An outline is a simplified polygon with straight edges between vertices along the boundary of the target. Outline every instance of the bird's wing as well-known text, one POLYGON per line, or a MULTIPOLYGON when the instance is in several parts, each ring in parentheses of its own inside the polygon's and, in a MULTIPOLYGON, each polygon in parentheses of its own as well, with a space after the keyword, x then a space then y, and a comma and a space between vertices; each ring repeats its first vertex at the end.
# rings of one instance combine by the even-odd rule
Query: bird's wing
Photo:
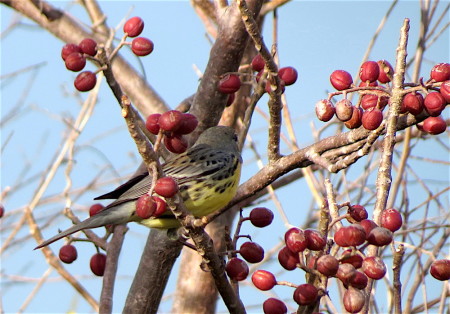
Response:
POLYGON ((102 195, 95 198, 93 199, 95 200, 108 199, 117 199, 132 188, 137 184, 145 184, 146 182, 146 178, 149 178, 148 172, 144 172, 146 173, 143 173, 133 177, 126 182, 115 189, 114 190, 102 195))

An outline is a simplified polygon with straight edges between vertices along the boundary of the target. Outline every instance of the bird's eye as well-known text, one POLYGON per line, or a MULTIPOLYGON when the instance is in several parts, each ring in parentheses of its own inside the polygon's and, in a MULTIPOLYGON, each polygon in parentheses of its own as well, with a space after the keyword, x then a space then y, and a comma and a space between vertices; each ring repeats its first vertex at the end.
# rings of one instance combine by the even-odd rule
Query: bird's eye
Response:
POLYGON ((236 134, 234 134, 233 139, 235 142, 238 142, 238 138, 236 134))

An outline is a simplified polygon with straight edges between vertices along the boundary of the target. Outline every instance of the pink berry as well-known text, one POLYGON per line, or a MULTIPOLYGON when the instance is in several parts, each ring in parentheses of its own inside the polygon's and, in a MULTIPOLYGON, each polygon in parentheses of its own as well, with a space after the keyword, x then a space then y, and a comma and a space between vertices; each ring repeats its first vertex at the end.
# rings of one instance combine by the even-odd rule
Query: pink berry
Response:
POLYGON ((274 298, 270 298, 266 300, 265 300, 263 304, 263 308, 264 314, 283 314, 287 313, 287 308, 284 302, 274 298))
POLYGON ((331 101, 324 99, 316 103, 315 108, 316 115, 320 121, 326 122, 332 119, 335 113, 335 108, 331 102, 331 101))
POLYGON ((178 191, 178 185, 176 181, 171 177, 166 176, 168 177, 162 177, 157 180, 155 185, 154 190, 158 195, 169 198, 174 196, 178 191))
POLYGON ((148 55, 152 52, 154 48, 154 44, 153 43, 150 39, 143 37, 138 37, 134 39, 133 39, 131 47, 133 53, 138 56, 144 56, 148 55))
POLYGON ((75 52, 67 56, 65 60, 65 65, 67 69, 76 72, 80 71, 85 67, 86 63, 86 59, 81 53, 75 52))
POLYGON ((362 265, 363 260, 362 256, 356 253, 357 252, 352 252, 352 250, 350 249, 346 249, 342 254, 340 258, 340 261, 342 264, 347 263, 352 265, 357 269, 361 267, 362 265))
POLYGON ((330 76, 330 81, 333 87, 337 90, 342 90, 349 89, 351 86, 353 82, 352 76, 347 71, 341 70, 335 70, 330 76))
POLYGON ((279 251, 278 256, 278 260, 281 266, 285 269, 290 271, 296 269, 300 261, 299 259, 299 255, 290 251, 287 247, 284 247, 279 251))
POLYGON ((264 207, 259 207, 255 208, 250 212, 249 219, 254 226, 261 228, 265 227, 271 224, 272 221, 274 216, 272 211, 264 207))
POLYGON ((97 214, 103 210, 104 208, 105 207, 101 204, 97 203, 98 204, 94 204, 90 206, 89 213, 90 217, 91 217, 97 214))
POLYGON ((307 248, 310 250, 315 251, 319 251, 323 249, 326 245, 327 242, 325 237, 317 230, 311 229, 306 229, 305 231, 304 229, 304 234, 307 241, 307 248))
POLYGON ((370 256, 365 258, 364 257, 362 268, 364 272, 368 277, 373 279, 378 280, 384 277, 387 271, 386 266, 379 256, 370 256))
POLYGON ((392 65, 386 60, 378 60, 377 63, 379 67, 379 73, 378 80, 379 82, 384 84, 389 82, 392 80, 394 72, 392 65))
POLYGON ((354 106, 353 108, 351 101, 347 99, 342 99, 337 102, 335 106, 336 114, 337 117, 340 121, 345 122, 351 119, 353 111, 354 106))
POLYGON ((292 67, 282 67, 284 68, 280 68, 278 74, 280 78, 280 79, 284 81, 286 86, 291 85, 295 83, 298 77, 298 74, 296 69, 292 67))
POLYGON ((193 132, 196 128, 198 124, 198 122, 197 118, 193 115, 189 113, 185 113, 184 112, 183 117, 180 127, 177 129, 177 133, 184 134, 189 134, 193 132))
POLYGON ((336 276, 344 285, 348 285, 351 281, 356 275, 356 271, 355 267, 352 264, 346 263, 342 264, 340 264, 337 272, 336 276))
POLYGON ((147 219, 151 217, 153 217, 152 216, 156 210, 156 203, 149 194, 145 194, 141 196, 140 196, 136 202, 136 215, 143 219, 147 219))
POLYGON ((252 69, 256 72, 258 72, 264 69, 265 63, 263 57, 259 54, 257 54, 252 60, 251 65, 252 69))
POLYGON ((440 134, 446 131, 447 125, 445 121, 442 117, 438 116, 439 117, 430 117, 426 118, 423 122, 423 131, 424 131, 430 134, 435 135, 440 134))
POLYGON ((435 278, 442 281, 445 281, 450 279, 450 260, 448 259, 440 259, 442 260, 437 260, 432 263, 430 269, 430 274, 435 278))
POLYGON ((440 88, 440 92, 442 96, 443 96, 447 103, 450 103, 450 80, 446 80, 448 81, 443 82, 440 88))
POLYGON ((124 33, 127 33, 129 37, 134 37, 138 36, 142 33, 144 26, 144 21, 139 17, 133 17, 129 19, 128 19, 124 25, 123 29, 124 33))
POLYGON ((226 74, 226 75, 222 77, 218 84, 218 89, 221 93, 230 94, 234 93, 240 89, 241 83, 239 76, 235 74, 226 74))
POLYGON ((242 260, 238 258, 234 257, 229 260, 226 265, 225 268, 227 274, 232 280, 241 281, 246 279, 248 275, 249 271, 248 265, 242 260))
POLYGON ((352 112, 352 116, 348 121, 344 122, 344 124, 347 128, 352 129, 359 128, 362 124, 362 117, 363 111, 361 107, 354 107, 352 112))
POLYGON ((437 82, 442 82, 448 80, 450 80, 450 64, 448 63, 439 63, 433 67, 430 74, 431 78, 435 80, 437 82))
POLYGON ((297 287, 294 292, 293 297, 294 301, 298 304, 301 305, 309 305, 313 303, 317 300, 318 295, 318 291, 316 287, 314 285, 310 284, 302 284, 297 287))
POLYGON ((367 237, 367 242, 370 244, 381 247, 387 245, 391 243, 393 239, 393 236, 392 231, 383 227, 377 227, 373 229, 372 229, 368 236, 367 237))
POLYGON ((82 51, 80 47, 78 45, 74 44, 67 44, 62 48, 61 55, 62 59, 65 61, 68 56, 73 53, 78 52, 76 53, 81 53, 82 51))
POLYGON ((355 275, 349 282, 349 286, 353 287, 360 290, 365 289, 368 283, 368 278, 364 273, 360 271, 356 271, 355 274, 355 275))
POLYGON ((107 257, 105 254, 101 253, 97 253, 93 255, 90 260, 90 266, 91 270, 95 275, 99 276, 103 276, 106 266, 106 261, 107 257))
POLYGON ((155 135, 157 135, 159 132, 160 128, 159 123, 159 119, 161 116, 161 114, 157 113, 149 115, 146 121, 146 129, 151 133, 155 135))
POLYGON ((378 79, 379 75, 379 66, 377 62, 371 61, 365 61, 361 66, 359 75, 362 82, 374 82, 378 79))
POLYGON ((307 240, 305 236, 303 231, 300 229, 294 227, 290 229, 285 233, 285 241, 286 245, 290 251, 291 250, 294 253, 298 253, 304 251, 307 247, 307 240))
POLYGON ((381 219, 381 226, 388 229, 393 232, 394 232, 400 229, 402 225, 402 217, 400 213, 400 212, 393 208, 388 208, 390 209, 386 209, 382 212, 381 219))
POLYGON ((188 145, 187 141, 182 135, 178 134, 175 134, 171 136, 164 136, 164 144, 167 149, 171 152, 176 154, 180 154, 186 151, 188 145))
POLYGON ((358 222, 362 221, 363 219, 367 219, 368 215, 367 211, 364 206, 360 205, 353 205, 349 207, 348 212, 353 219, 358 222))
POLYGON ((183 123, 184 115, 182 112, 175 110, 171 110, 164 113, 159 117, 158 122, 159 125, 162 130, 169 132, 177 132, 183 123))
POLYGON ((66 244, 60 248, 59 255, 59 259, 63 262, 67 264, 70 264, 77 259, 77 250, 75 246, 68 244, 66 244))
POLYGON ((342 247, 357 246, 365 242, 366 238, 366 234, 364 228, 356 224, 354 224, 346 227, 342 227, 335 233, 334 237, 335 243, 342 247))
POLYGON ((166 203, 164 200, 156 196, 152 196, 153 201, 156 203, 156 209, 153 215, 154 217, 158 217, 165 213, 166 211, 167 204, 166 203))
POLYGON ((258 270, 253 273, 253 274, 251 278, 253 283, 257 289, 258 288, 259 290, 266 291, 272 289, 277 283, 275 276, 270 272, 263 270, 258 270))
POLYGON ((330 277, 335 276, 337 272, 339 267, 339 263, 337 259, 333 256, 329 255, 324 255, 320 257, 319 257, 317 261, 317 270, 322 274, 328 277, 330 277))
POLYGON ((264 250, 260 245, 255 242, 246 242, 241 245, 241 246, 239 250, 240 255, 248 262, 251 263, 258 263, 262 261, 264 257, 264 250))
POLYGON ((444 110, 446 105, 446 101, 442 94, 438 92, 432 92, 427 95, 426 96, 424 100, 424 105, 426 110, 429 114, 431 116, 439 116, 443 110, 444 110))
POLYGON ((418 115, 419 114, 423 111, 424 105, 424 99, 423 97, 420 93, 414 92, 405 95, 402 101, 402 105, 401 110, 402 113, 408 112, 414 115, 418 115))
POLYGON ((383 120, 383 114, 381 110, 377 108, 371 108, 363 113, 362 118, 362 124, 365 129, 370 130, 374 130, 378 128, 381 124, 383 120))
POLYGON ((344 294, 343 300, 344 306, 347 312, 352 313, 357 313, 361 311, 365 303, 365 293, 360 290, 351 288, 347 290, 346 290, 344 294))
POLYGON ((86 54, 91 56, 95 56, 97 52, 97 42, 94 40, 90 38, 85 38, 80 42, 79 46, 82 52, 86 54))
POLYGON ((82 92, 91 90, 95 87, 96 83, 96 76, 93 72, 89 71, 84 71, 77 75, 76 79, 75 77, 74 85, 77 90, 82 92))

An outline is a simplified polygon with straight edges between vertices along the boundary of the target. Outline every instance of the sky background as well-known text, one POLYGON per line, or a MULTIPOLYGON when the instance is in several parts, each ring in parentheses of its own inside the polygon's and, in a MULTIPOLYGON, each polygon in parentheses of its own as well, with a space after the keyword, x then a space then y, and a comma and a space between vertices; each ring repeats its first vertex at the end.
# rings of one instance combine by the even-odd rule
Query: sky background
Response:
MULTIPOLYGON (((48 168, 67 131, 64 119, 75 118, 86 95, 75 93, 72 82, 77 73, 67 71, 60 57, 62 42, 6 7, 1 5, 1 150, 1 189, 12 188, 3 203, 8 211, 6 217, 0 220, 1 242, 7 238, 25 205, 30 201, 39 183, 42 170, 48 168), (18 21, 20 25, 10 30, 11 24, 18 21)), ((295 85, 286 88, 286 95, 300 148, 315 142, 311 127, 319 128, 325 125, 314 117, 314 104, 331 90, 329 75, 337 68, 356 74, 368 44, 391 3, 387 1, 293 1, 278 10, 278 47, 281 66, 293 66, 299 71, 299 79, 295 85)), ((110 27, 117 27, 127 17, 138 15, 146 22, 142 36, 150 38, 155 44, 154 52, 149 56, 138 59, 125 49, 121 51, 135 67, 144 69, 148 82, 172 108, 196 91, 199 79, 195 69, 204 71, 211 45, 206 36, 203 25, 187 1, 100 1, 110 27)), ((140 158, 126 129, 119 108, 107 86, 103 83, 93 115, 77 143, 74 168, 72 173, 74 198, 73 210, 83 218, 94 197, 107 192, 135 170, 140 158), (77 198, 76 191, 96 179, 111 183, 96 191, 90 191, 77 198)), ((24 227, 19 232, 16 244, 1 255, 1 305, 5 312, 17 312, 48 267, 42 253, 31 250, 37 245, 24 227)), ((405 17, 411 20, 409 59, 416 47, 420 16, 417 1, 400 1, 389 18, 370 55, 370 60, 388 59, 393 65, 401 26, 405 17)), ((54 271, 24 312, 88 312, 92 309, 54 271)), ((121 311, 149 231, 138 224, 130 224, 120 262, 118 279, 115 290, 114 312, 121 311)), ((54 215, 54 221, 42 231, 47 238, 71 223, 61 214, 65 201, 51 202, 52 196, 59 195, 65 187, 64 167, 61 167, 44 195, 45 202, 36 209, 35 216, 43 223, 54 215)), ((305 183, 301 180, 278 192, 291 225, 301 225, 307 217, 303 212, 311 207, 313 201, 305 183)), ((95 253, 92 245, 81 243, 77 245, 79 256, 77 261, 65 267, 76 276, 97 299, 101 287, 101 279, 92 275, 88 265, 90 256, 95 253)), ((245 225, 242 234, 249 234, 267 250, 279 243, 287 229, 277 214, 274 223, 264 230, 245 225)), ((448 28, 426 53, 421 76, 427 79, 432 66, 439 62, 449 62, 449 35, 448 28)), ((241 296, 249 312, 261 312, 261 304, 271 294, 258 291, 247 281, 241 285, 241 296)), ((436 192, 448 178, 448 167, 424 168, 425 163, 418 158, 416 172, 423 180, 436 180, 436 192)), ((267 126, 261 115, 255 114, 250 132, 261 154, 265 154, 267 126)), ((447 152, 433 141, 421 143, 414 153, 418 155, 448 162, 447 152)), ((301 270, 291 273, 281 272, 281 268, 273 261, 261 268, 274 271, 278 280, 295 280, 297 284, 305 282, 301 270)), ((67 10, 77 19, 89 24, 86 12, 73 2, 49 1, 56 7, 67 10)), ((245 165, 241 183, 258 171, 252 151, 244 151, 245 165)), ((267 45, 272 45, 272 25, 269 17, 264 24, 264 39, 267 45)), ((293 290, 287 287, 276 287, 273 291, 282 298, 290 299, 293 290)), ((429 196, 420 194, 420 186, 411 202, 412 207, 421 203, 429 196)), ((177 277, 173 273, 167 289, 167 297, 173 292, 177 277)), ((170 311, 171 301, 169 296, 161 305, 160 311, 170 311)), ((258 103, 262 111, 267 112, 267 95, 258 103)), ((360 175, 361 167, 345 173, 351 178, 360 175)), ((330 178, 336 182, 343 174, 335 174, 330 178)), ((62 241, 51 246, 57 253, 62 241)), ((276 211, 272 203, 266 202, 266 206, 276 211)), ((375 179, 366 187, 373 190, 375 179)), ((222 303, 217 311, 227 311, 222 303)), ((87 70, 93 70, 94 66, 88 63, 87 70)), ((383 291, 378 291, 379 296, 384 298, 383 291)))

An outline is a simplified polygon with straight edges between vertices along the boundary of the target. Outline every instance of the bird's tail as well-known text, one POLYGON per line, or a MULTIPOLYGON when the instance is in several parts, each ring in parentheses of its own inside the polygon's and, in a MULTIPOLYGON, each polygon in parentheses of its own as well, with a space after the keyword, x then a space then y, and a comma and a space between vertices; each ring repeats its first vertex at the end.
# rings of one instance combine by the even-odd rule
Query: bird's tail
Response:
POLYGON ((124 207, 129 207, 123 204, 116 207, 108 208, 85 220, 65 230, 45 241, 36 247, 35 250, 46 246, 60 239, 68 236, 76 232, 81 230, 95 228, 104 226, 112 224, 120 224, 125 223, 129 221, 131 216, 130 211, 125 209, 124 207))

